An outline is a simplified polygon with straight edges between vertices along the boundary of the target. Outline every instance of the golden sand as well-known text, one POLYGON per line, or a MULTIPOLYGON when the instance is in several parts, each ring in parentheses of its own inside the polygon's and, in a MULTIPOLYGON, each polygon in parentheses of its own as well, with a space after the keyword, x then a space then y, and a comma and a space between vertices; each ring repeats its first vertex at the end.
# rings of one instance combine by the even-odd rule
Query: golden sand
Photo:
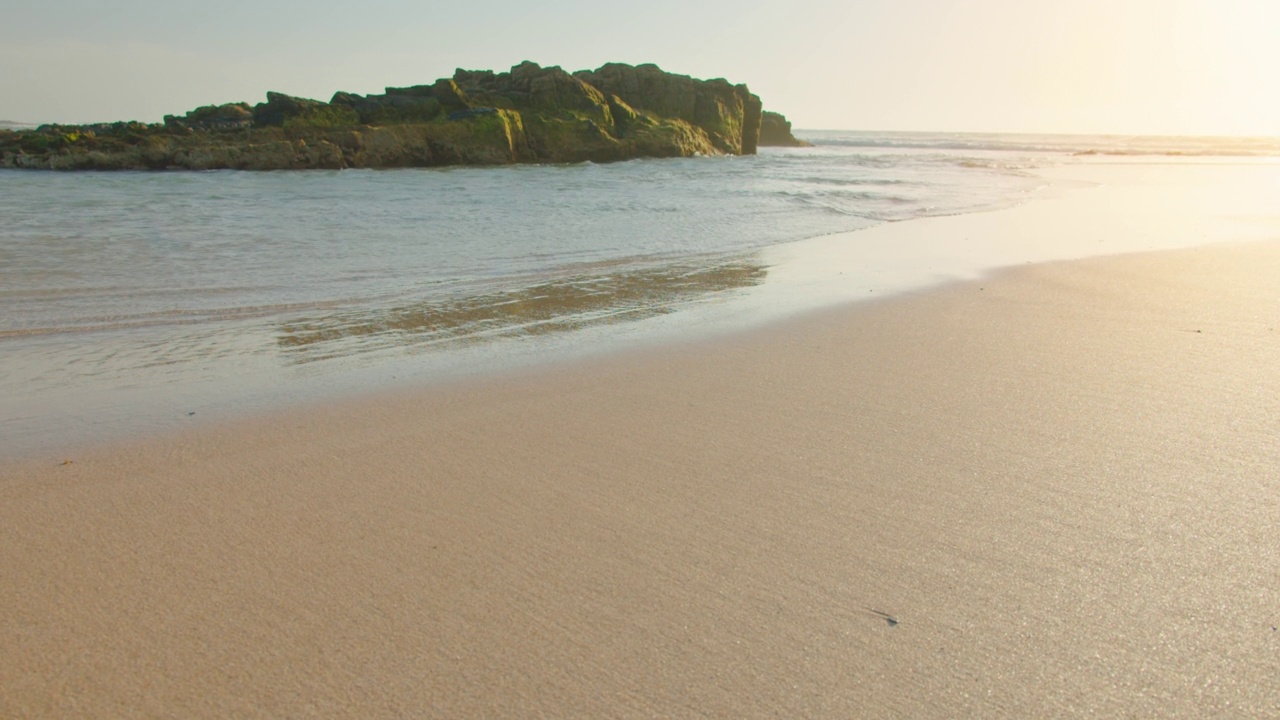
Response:
POLYGON ((91 452, 0 468, 0 716, 9 717, 487 717, 1275 716, 1280 713, 1280 242, 1197 249, 1032 266, 883 303, 850 306, 713 342, 655 349, 450 387, 294 411, 91 452))

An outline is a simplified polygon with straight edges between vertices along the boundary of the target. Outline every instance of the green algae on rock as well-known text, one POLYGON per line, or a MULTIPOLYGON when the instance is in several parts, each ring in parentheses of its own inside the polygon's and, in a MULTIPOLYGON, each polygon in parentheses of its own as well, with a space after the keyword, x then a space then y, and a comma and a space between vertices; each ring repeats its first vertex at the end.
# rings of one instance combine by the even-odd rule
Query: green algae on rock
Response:
POLYGON ((810 143, 797 139, 792 133, 791 123, 781 113, 763 111, 759 139, 759 146, 794 147, 810 147, 810 143))
POLYGON ((505 73, 460 70, 431 84, 386 89, 380 96, 337 92, 328 102, 271 92, 256 106, 240 103, 203 106, 180 116, 167 115, 163 124, 124 122, 77 126, 46 125, 32 130, 0 131, 0 167, 67 170, 230 169, 262 170, 415 167, 626 160, 632 158, 754 153, 762 140, 762 104, 745 86, 720 79, 700 80, 663 71, 654 65, 608 64, 594 71, 570 72, 525 61, 505 73))

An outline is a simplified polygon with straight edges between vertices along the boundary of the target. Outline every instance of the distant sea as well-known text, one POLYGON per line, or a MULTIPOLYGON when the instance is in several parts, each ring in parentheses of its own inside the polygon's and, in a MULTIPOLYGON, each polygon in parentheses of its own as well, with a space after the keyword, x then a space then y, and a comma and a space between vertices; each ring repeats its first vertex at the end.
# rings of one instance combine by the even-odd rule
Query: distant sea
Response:
POLYGON ((526 357, 664 327, 663 318, 693 317, 702 306, 727 304, 769 279, 760 251, 787 243, 897 221, 1010 207, 1048 190, 1033 170, 1098 157, 1280 157, 1280 138, 1249 139, 800 131, 814 148, 763 149, 758 156, 630 161, 624 163, 377 171, 106 173, 0 172, 0 453, 48 445, 53 428, 90 438, 124 426, 157 427, 200 410, 216 413, 402 381, 427 382, 526 357))

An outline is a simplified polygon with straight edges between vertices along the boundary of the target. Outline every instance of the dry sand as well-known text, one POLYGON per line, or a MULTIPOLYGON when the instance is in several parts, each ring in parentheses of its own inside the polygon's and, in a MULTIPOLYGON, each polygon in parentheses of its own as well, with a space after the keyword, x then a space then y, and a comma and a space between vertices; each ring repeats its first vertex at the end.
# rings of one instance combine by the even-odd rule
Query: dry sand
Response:
POLYGON ((895 300, 841 308, 710 343, 661 348, 457 386, 287 413, 89 453, 62 467, 55 459, 0 468, 0 717, 40 717, 485 717, 1280 716, 1280 242, 1175 251, 1032 266, 895 300))

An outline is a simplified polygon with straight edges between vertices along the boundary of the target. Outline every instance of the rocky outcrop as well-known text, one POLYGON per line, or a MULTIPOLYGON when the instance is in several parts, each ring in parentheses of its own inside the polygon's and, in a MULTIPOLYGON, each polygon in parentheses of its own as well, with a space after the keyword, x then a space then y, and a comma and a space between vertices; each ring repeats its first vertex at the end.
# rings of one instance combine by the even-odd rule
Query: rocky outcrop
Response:
POLYGON ((365 97, 343 92, 336 93, 330 102, 335 106, 346 106, 352 108, 357 114, 360 123, 371 126, 394 125, 413 123, 426 123, 438 119, 444 111, 444 106, 434 93, 432 86, 416 86, 409 88, 387 88, 385 95, 365 97))
POLYGON ((295 97, 275 92, 267 92, 267 103, 259 104, 253 108, 253 124, 257 127, 318 128, 348 127, 357 125, 361 122, 358 113, 352 108, 345 105, 336 105, 315 100, 295 97))
POLYGON ((791 123, 781 114, 767 111, 762 113, 762 121, 759 139, 759 146, 796 147, 807 147, 811 144, 793 137, 791 123))
POLYGON ((164 125, 169 128, 181 130, 190 129, 210 130, 215 129, 243 129, 251 127, 254 121, 253 112, 248 103, 228 103, 230 104, 203 106, 188 112, 185 116, 179 117, 171 115, 164 116, 164 125))
POLYGON ((651 64, 633 66, 611 62, 594 71, 578 71, 574 76, 636 109, 663 117, 678 118, 706 132, 714 147, 726 154, 753 154, 756 149, 760 127, 761 103, 758 97, 750 93, 746 85, 732 85, 723 79, 696 80, 686 76, 668 73, 651 64))
POLYGON ((526 61, 502 73, 463 70, 427 85, 386 89, 383 94, 363 96, 339 91, 327 102, 272 92, 257 106, 238 103, 200 107, 182 116, 166 116, 164 124, 119 123, 90 126, 43 126, 31 132, 0 132, 0 167, 65 169, 261 169, 419 167, 443 165, 542 162, 614 161, 632 158, 755 153, 763 125, 761 103, 745 86, 667 73, 653 65, 608 64, 596 70, 572 73, 526 61))

